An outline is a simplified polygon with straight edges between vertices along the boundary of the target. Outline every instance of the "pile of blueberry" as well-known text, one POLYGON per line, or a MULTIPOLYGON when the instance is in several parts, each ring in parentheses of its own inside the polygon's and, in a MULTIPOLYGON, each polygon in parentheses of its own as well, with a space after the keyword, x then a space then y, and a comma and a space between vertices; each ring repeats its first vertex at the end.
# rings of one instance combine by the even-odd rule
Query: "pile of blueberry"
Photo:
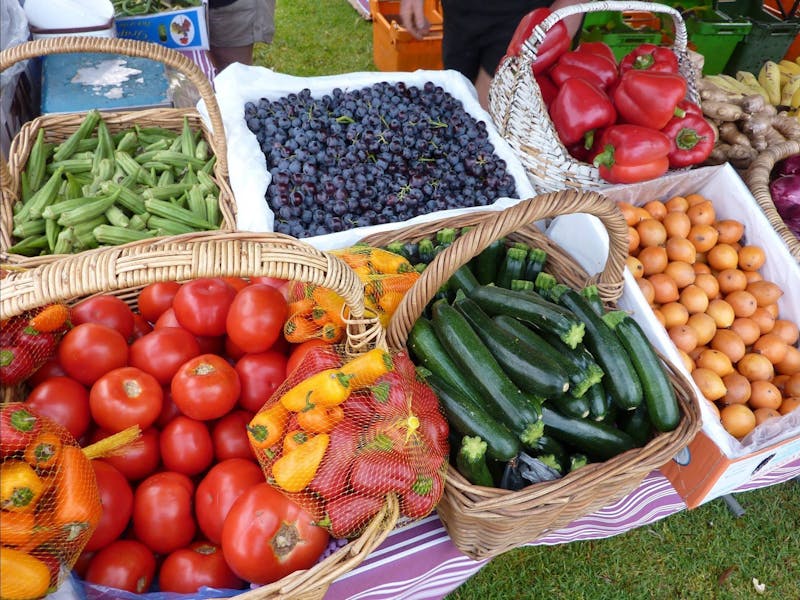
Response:
POLYGON ((418 215, 446 209, 487 205, 500 197, 516 197, 514 178, 508 173, 505 161, 496 155, 488 137, 485 123, 468 114, 460 100, 430 81, 421 87, 383 82, 365 88, 346 91, 338 88, 320 98, 313 98, 308 88, 273 101, 263 98, 245 105, 246 126, 256 135, 272 177, 266 193, 266 201, 275 214, 275 231, 299 238, 321 235, 363 226, 406 220, 418 215))

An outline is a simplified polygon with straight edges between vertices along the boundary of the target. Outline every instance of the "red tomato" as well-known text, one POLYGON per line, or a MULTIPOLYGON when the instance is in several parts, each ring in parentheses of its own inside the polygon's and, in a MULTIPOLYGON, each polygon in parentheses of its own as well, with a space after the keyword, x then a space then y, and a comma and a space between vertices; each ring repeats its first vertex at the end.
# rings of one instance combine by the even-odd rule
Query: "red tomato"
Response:
POLYGON ((162 313, 154 324, 154 329, 157 329, 165 327, 173 327, 182 328, 176 317, 175 312, 173 308, 169 308, 162 313))
POLYGON ((238 360, 247 353, 244 350, 240 348, 233 342, 229 336, 224 336, 224 352, 225 356, 234 361, 238 361, 238 360))
POLYGON ((160 451, 163 463, 166 469, 191 476, 199 474, 211 465, 214 457, 213 443, 208 428, 204 422, 192 419, 183 415, 179 415, 169 422, 163 429, 160 436, 160 451))
POLYGON ((220 336, 226 333, 225 326, 226 317, 230 306, 236 294, 236 290, 220 278, 199 278, 183 284, 174 297, 172 306, 179 323, 193 334, 203 336, 220 336))
POLYGON ((155 377, 136 367, 123 367, 109 372, 96 381, 89 392, 90 408, 93 419, 100 427, 116 432, 137 424, 142 430, 150 427, 158 417, 162 409, 163 393, 161 386, 155 377))
POLYGON ((241 383, 241 391, 239 397, 239 405, 246 410, 253 412, 259 411, 272 394, 285 381, 287 372, 286 368, 287 360, 284 354, 274 351, 268 351, 263 353, 247 354, 236 363, 235 368, 241 383))
POLYGON ((240 277, 221 277, 222 280, 233 288, 237 292, 250 284, 247 280, 240 277))
POLYGON ((71 378, 64 376, 57 376, 45 380, 32 389, 25 402, 26 406, 39 415, 49 418, 67 429, 75 439, 81 438, 88 429, 90 424, 89 392, 82 384, 71 378))
POLYGON ((57 356, 54 356, 37 369, 33 375, 27 379, 26 383, 33 387, 37 386, 51 377, 64 376, 68 375, 58 361, 57 356))
POLYGON ((197 592, 200 587, 205 586, 217 589, 241 589, 245 583, 233 573, 225 561, 221 548, 216 544, 200 541, 192 544, 187 548, 183 548, 176 550, 167 556, 159 571, 159 589, 163 592, 174 592, 188 594, 197 592))
POLYGON ((88 582, 134 593, 144 593, 148 591, 154 578, 156 567, 156 561, 152 551, 139 541, 133 540, 116 540, 95 554, 90 561, 86 575, 86 581, 88 582))
POLYGON ((115 296, 107 294, 102 294, 85 299, 71 307, 70 319, 74 326, 84 323, 95 323, 105 325, 117 330, 127 341, 131 336, 134 329, 134 318, 132 310, 123 300, 115 296))
MULTIPOLYGON (((298 366, 306 361, 306 358, 314 348, 322 348, 322 355, 333 355, 333 350, 331 344, 319 339, 313 339, 301 343, 293 347, 289 356, 287 363, 286 371, 287 375, 293 372, 298 366)), ((333 366, 339 366, 340 362, 337 358, 337 364, 333 366)))
POLYGON ((164 396, 163 397, 162 410, 155 424, 159 429, 163 429, 169 422, 177 416, 182 414, 180 410, 172 399, 170 387, 166 386, 162 388, 164 396))
POLYGON ((127 526, 132 515, 133 501, 133 491, 124 475, 116 468, 103 460, 92 460, 91 463, 94 470, 100 495, 101 504, 103 508, 98 525, 84 548, 85 551, 92 551, 101 549, 117 539, 123 532, 127 526))
POLYGON ((114 369, 126 366, 128 358, 128 345, 126 339, 119 331, 104 325, 93 323, 84 323, 74 327, 63 337, 58 347, 58 360, 68 375, 85 385, 90 386, 103 375, 114 369))
POLYGON ((196 338, 200 347, 200 354, 216 354, 222 356, 224 353, 224 348, 225 336, 196 336, 196 338))
POLYGON ((255 413, 244 410, 234 410, 223 417, 213 425, 211 434, 214 447, 214 453, 216 461, 220 461, 232 458, 242 458, 250 460, 256 459, 247 434, 246 428, 255 413))
POLYGON ((253 583, 264 584, 274 582, 299 569, 307 569, 315 564, 328 544, 329 536, 326 530, 313 524, 312 517, 291 500, 267 483, 263 482, 250 487, 233 504, 224 522, 222 534, 222 546, 225 558, 232 570, 240 577, 253 583))
POLYGON ((286 285, 287 281, 288 280, 280 278, 265 276, 255 276, 250 279, 250 284, 261 284, 270 286, 280 290, 286 285))
POLYGON ((153 330, 153 326, 138 313, 134 313, 134 328, 129 341, 132 342, 140 338, 153 330))
POLYGON ((73 572, 81 578, 85 580, 87 571, 90 563, 96 553, 97 552, 91 552, 83 551, 78 557, 73 566, 73 572))
POLYGON ((169 281, 167 282, 155 282, 147 285, 140 291, 137 301, 139 311, 144 318, 151 323, 155 323, 164 311, 170 308, 174 297, 181 285, 181 284, 175 281, 169 281))
POLYGON ((195 336, 181 327, 166 327, 156 329, 135 341, 130 347, 129 364, 150 374, 156 378, 161 385, 168 385, 175 374, 183 363, 200 354, 200 347, 195 336))
POLYGON ((288 312, 286 300, 276 288, 262 284, 253 284, 244 288, 237 293, 227 313, 226 326, 227 334, 237 346, 249 353, 263 352, 269 349, 282 333, 284 323, 288 312))
POLYGON ((200 482, 195 495, 195 507, 198 525, 206 538, 218 544, 222 538, 223 525, 231 507, 238 497, 252 486, 265 481, 265 477, 259 466, 252 461, 239 458, 232 458, 220 462, 213 466, 200 482))
MULTIPOLYGON (((138 481, 154 473, 160 464, 159 438, 160 434, 156 428, 151 427, 142 431, 140 437, 135 441, 107 456, 102 459, 114 466, 130 481, 138 481)), ((92 436, 92 443, 111 435, 110 431, 97 429, 92 436)))
POLYGON ((133 530, 136 537, 155 553, 166 554, 189 544, 194 538, 196 527, 192 509, 193 485, 188 476, 170 471, 163 471, 150 476, 139 484, 134 493, 133 520, 133 530))
POLYGON ((171 384, 172 399, 184 415, 200 420, 207 420, 219 418, 231 410, 235 405, 240 394, 241 386, 237 372, 223 357, 213 354, 204 354, 189 360, 183 364, 173 378, 171 384))

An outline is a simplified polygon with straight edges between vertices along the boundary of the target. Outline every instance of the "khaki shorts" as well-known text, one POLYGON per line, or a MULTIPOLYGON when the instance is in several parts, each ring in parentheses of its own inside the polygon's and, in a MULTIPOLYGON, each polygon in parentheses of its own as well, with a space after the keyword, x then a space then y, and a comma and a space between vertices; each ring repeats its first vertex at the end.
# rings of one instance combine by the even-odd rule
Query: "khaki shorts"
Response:
POLYGON ((251 45, 257 42, 272 43, 275 27, 274 22, 275 0, 238 0, 231 4, 217 9, 209 10, 209 25, 210 45, 216 47, 238 47, 251 45))

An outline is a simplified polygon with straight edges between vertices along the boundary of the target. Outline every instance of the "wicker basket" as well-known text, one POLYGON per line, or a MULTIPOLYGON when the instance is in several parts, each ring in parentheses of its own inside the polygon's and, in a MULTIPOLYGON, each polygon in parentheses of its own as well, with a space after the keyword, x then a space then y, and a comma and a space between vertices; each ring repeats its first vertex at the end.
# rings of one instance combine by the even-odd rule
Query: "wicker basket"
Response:
MULTIPOLYGON (((417 240, 443 227, 476 226, 435 258, 399 305, 387 333, 390 347, 404 347, 409 331, 429 300, 458 267, 465 264, 493 241, 502 237, 545 249, 548 254, 546 269, 561 281, 578 288, 590 283, 596 283, 605 304, 611 308, 622 293, 627 231, 624 219, 612 201, 595 192, 563 190, 538 196, 498 213, 475 213, 369 237, 364 241, 380 245, 392 240, 417 240), (532 224, 539 220, 570 213, 586 213, 599 217, 609 232, 610 250, 605 269, 593 277, 588 276, 563 249, 551 242, 532 224)), ((636 488, 648 473, 666 463, 694 437, 701 425, 699 404, 691 385, 678 369, 665 360, 683 414, 680 424, 674 431, 656 436, 644 447, 630 450, 603 463, 592 463, 555 481, 535 484, 518 491, 473 486, 454 467, 449 470, 442 499, 437 509, 446 529, 459 549, 472 558, 480 559, 494 556, 535 539, 615 501, 636 488)))
POLYGON ((506 57, 498 67, 489 91, 489 112, 497 129, 515 151, 525 167, 534 190, 538 193, 570 188, 589 188, 600 189, 606 185, 600 178, 598 168, 573 158, 559 139, 531 69, 539 47, 549 29, 566 17, 587 12, 633 10, 667 14, 673 19, 675 34, 672 48, 678 58, 680 74, 688 81, 687 99, 700 103, 695 83, 697 75, 691 63, 687 49, 687 33, 684 21, 678 11, 664 4, 626 1, 601 1, 570 6, 556 10, 535 27, 530 38, 524 44, 519 57, 506 57))
POLYGON ((753 162, 744 175, 744 179, 754 196, 756 201, 768 219, 770 223, 785 243, 793 257, 800 263, 800 241, 786 225, 776 208, 772 198, 769 186, 771 173, 776 163, 783 159, 800 153, 800 141, 791 140, 770 147, 761 153, 753 162))
MULTIPOLYGON (((348 336, 354 351, 365 345, 380 343, 382 331, 377 319, 364 316, 363 286, 355 273, 341 260, 287 236, 279 234, 266 234, 202 232, 134 243, 123 246, 91 250, 30 269, 13 270, 0 280, 0 319, 5 319, 50 302, 61 301, 72 303, 96 293, 112 293, 134 306, 137 294, 147 284, 158 281, 183 280, 207 276, 268 276, 317 284, 337 291, 346 301, 352 317, 348 324, 348 336)), ((321 599, 332 582, 361 563, 387 536, 399 519, 399 506, 395 495, 390 495, 383 509, 376 515, 360 536, 308 570, 298 571, 274 583, 237 595, 237 600, 288 598, 297 599, 321 599)), ((25 384, 3 389, 3 401, 24 399, 25 384)))
MULTIPOLYGON (((150 127, 160 127, 178 132, 182 131, 184 115, 195 130, 201 130, 212 154, 216 157, 213 178, 219 189, 219 202, 222 219, 221 230, 235 230, 236 208, 229 183, 225 134, 220 110, 210 83, 198 66, 185 56, 162 45, 120 38, 105 38, 89 36, 69 36, 42 39, 23 43, 0 52, 0 72, 25 59, 54 54, 85 52, 120 54, 150 59, 164 64, 185 75, 194 84, 205 103, 212 130, 208 129, 197 110, 193 108, 161 108, 103 113, 103 118, 112 134, 137 124, 150 127)), ((21 175, 40 128, 45 128, 47 142, 58 143, 68 138, 78 127, 86 113, 44 115, 25 123, 12 141, 7 164, 4 158, 0 162, 0 261, 29 267, 47 263, 55 259, 56 255, 29 257, 7 253, 12 244, 12 229, 13 207, 19 198, 21 175)))

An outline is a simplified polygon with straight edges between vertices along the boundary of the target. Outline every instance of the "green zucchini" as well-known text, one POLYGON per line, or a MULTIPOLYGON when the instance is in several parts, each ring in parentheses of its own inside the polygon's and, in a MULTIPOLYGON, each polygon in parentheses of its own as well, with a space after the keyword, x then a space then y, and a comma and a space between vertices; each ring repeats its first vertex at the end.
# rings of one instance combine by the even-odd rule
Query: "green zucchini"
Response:
POLYGON ((494 482, 486 461, 487 449, 487 443, 478 436, 463 436, 460 447, 456 457, 456 468, 470 483, 481 486, 490 487, 494 487, 494 482))
POLYGON ((501 262, 505 253, 505 239, 501 238, 492 242, 474 258, 474 271, 477 279, 481 285, 485 285, 494 282, 501 262))
POLYGON ((500 365, 507 376, 523 391, 550 399, 558 399, 565 395, 569 388, 569 380, 566 372, 558 362, 545 354, 538 352, 536 347, 530 346, 519 337, 498 326, 480 307, 476 302, 463 295, 457 295, 453 305, 466 319, 500 365))
POLYGON ((450 289, 455 291, 462 290, 466 293, 470 290, 478 285, 478 282, 470 268, 466 265, 461 265, 451 276, 448 280, 448 286, 450 289))
MULTIPOLYGON (((622 410, 632 410, 641 404, 643 399, 643 388, 629 355, 617 335, 578 292, 562 284, 554 284, 551 294, 554 300, 570 310, 585 324, 585 342, 586 346, 605 373, 603 382, 615 402, 622 410)), ((542 273, 536 280, 549 275, 542 273)))
POLYGON ((536 457, 561 473, 566 473, 568 464, 568 454, 563 444, 551 435, 542 435, 530 449, 535 453, 536 457), (548 455, 553 457, 553 461, 545 460, 548 455))
POLYGON ((636 442, 637 446, 644 446, 652 436, 652 424, 648 415, 647 405, 644 403, 632 411, 626 411, 619 416, 619 420, 618 427, 630 435, 636 442))
POLYGON ((574 453, 569 456, 569 465, 568 472, 572 472, 587 465, 589 461, 587 456, 581 453, 574 453))
POLYGON ((574 314, 560 306, 543 298, 534 292, 525 292, 509 290, 495 286, 480 285, 469 292, 469 297, 479 304, 483 310, 492 316, 503 314, 521 319, 532 324, 538 329, 551 331, 558 335, 571 349, 583 340, 585 326, 574 314))
POLYGON ((527 250, 513 246, 507 248, 504 260, 501 263, 495 278, 495 284, 504 288, 510 289, 512 280, 522 279, 524 276, 525 263, 527 255, 527 250))
POLYGON ((566 373, 570 381, 569 393, 576 398, 581 398, 590 387, 601 380, 603 372, 599 367, 593 369, 580 367, 576 362, 570 359, 569 355, 573 352, 568 349, 563 353, 557 349, 541 336, 519 320, 505 315, 497 315, 492 319, 500 328, 517 337, 522 341, 535 349, 537 356, 545 356, 557 362, 566 373))
POLYGON ((589 417, 596 421, 603 421, 609 410, 610 396, 607 394, 603 384, 598 382, 588 388, 584 396, 589 406, 589 417))
POLYGON ((513 459, 518 453, 520 449, 519 439, 503 424, 492 418, 486 410, 475 398, 465 395, 439 375, 427 369, 418 368, 417 371, 427 384, 436 392, 451 428, 466 436, 478 436, 483 439, 488 446, 487 452, 491 458, 501 461, 507 461, 513 459))
POLYGON ((616 334, 627 352, 642 385, 648 417, 658 431, 665 432, 674 430, 680 422, 681 414, 674 388, 669 379, 663 363, 656 353, 646 335, 636 320, 623 311, 611 311, 602 318, 616 334))
POLYGON ((580 294, 583 296, 598 315, 602 316, 607 312, 599 294, 599 291, 596 285, 589 285, 580 290, 580 294))
POLYGON ((590 458, 604 461, 635 447, 636 443, 630 435, 612 426, 603 423, 585 419, 578 419, 565 416, 545 405, 542 409, 542 414, 545 425, 545 433, 552 436, 584 453, 590 458))
POLYGON ((418 244, 417 249, 420 262, 428 264, 435 258, 434 243, 430 238, 423 238, 418 244))
POLYGON ((547 254, 545 250, 540 248, 531 248, 528 253, 524 274, 524 279, 535 281, 537 275, 543 271, 547 258, 547 254))
POLYGON ((532 443, 542 434, 541 407, 527 395, 522 393, 511 381, 464 317, 453 307, 442 301, 437 301, 432 308, 434 330, 439 340, 465 377, 481 392, 481 399, 490 414, 497 420, 509 427, 525 445, 532 443))

